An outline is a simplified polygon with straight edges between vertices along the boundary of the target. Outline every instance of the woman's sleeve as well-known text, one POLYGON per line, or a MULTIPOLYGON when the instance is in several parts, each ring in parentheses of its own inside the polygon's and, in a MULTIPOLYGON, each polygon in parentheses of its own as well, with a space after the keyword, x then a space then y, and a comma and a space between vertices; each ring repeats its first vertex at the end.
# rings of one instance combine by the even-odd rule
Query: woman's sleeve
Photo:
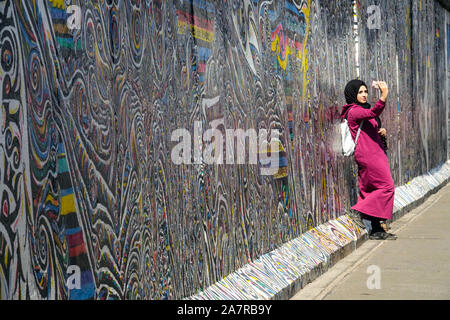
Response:
POLYGON ((374 107, 370 109, 358 108, 354 108, 349 112, 348 116, 348 120, 352 120, 357 122, 363 120, 374 118, 380 115, 384 109, 386 103, 381 100, 378 100, 374 107))

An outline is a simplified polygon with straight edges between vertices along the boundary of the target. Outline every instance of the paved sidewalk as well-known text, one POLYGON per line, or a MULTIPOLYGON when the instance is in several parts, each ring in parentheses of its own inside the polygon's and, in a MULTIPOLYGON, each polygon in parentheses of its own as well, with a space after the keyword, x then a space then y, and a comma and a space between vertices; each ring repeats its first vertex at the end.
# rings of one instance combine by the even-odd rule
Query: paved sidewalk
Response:
POLYGON ((421 205, 391 224, 392 229, 388 231, 397 234, 398 239, 394 241, 380 241, 368 240, 355 251, 340 261, 327 272, 297 293, 291 300, 305 299, 310 300, 332 299, 337 300, 400 299, 431 299, 435 300, 450 299, 450 182, 438 192, 430 197, 421 205))

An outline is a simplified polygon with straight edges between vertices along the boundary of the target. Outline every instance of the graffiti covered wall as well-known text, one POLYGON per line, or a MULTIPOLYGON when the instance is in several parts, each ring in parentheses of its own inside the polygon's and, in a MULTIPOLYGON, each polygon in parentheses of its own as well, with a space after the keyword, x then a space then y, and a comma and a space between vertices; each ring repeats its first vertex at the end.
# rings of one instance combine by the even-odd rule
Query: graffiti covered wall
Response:
MULTIPOLYGON (((313 227, 342 215, 357 197, 356 170, 350 159, 344 159, 339 152, 336 129, 345 83, 356 76, 352 5, 344 2, 311 0, 263 1, 253 0, 229 1, 186 0, 174 1, 119 1, 0 0, 0 90, 1 104, 0 151, 1 204, 0 223, 0 298, 5 299, 175 299, 190 296, 233 271, 313 227), (208 128, 273 131, 281 132, 276 149, 270 150, 280 157, 274 175, 260 175, 260 164, 208 164, 196 159, 209 145, 201 136, 208 128), (175 164, 170 155, 176 143, 171 134, 179 128, 188 130, 194 145, 191 164, 175 164), (80 28, 68 29, 69 4, 81 7, 80 28), (81 275, 78 282, 71 279, 77 272, 81 275)), ((437 65, 443 56, 437 28, 441 8, 431 0, 411 7, 409 2, 380 2, 381 9, 389 18, 380 25, 390 32, 365 29, 367 2, 358 1, 361 42, 361 79, 385 78, 392 87, 387 109, 382 119, 388 129, 391 167, 396 184, 404 182, 446 160, 446 136, 442 136, 443 103, 432 90, 441 72, 437 65), (412 24, 411 15, 419 17, 412 24)))

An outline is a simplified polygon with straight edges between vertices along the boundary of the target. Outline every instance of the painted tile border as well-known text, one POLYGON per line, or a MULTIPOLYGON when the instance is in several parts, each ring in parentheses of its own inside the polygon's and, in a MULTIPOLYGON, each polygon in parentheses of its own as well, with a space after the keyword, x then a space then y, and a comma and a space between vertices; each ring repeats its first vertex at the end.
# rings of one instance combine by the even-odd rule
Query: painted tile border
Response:
MULTIPOLYGON (((187 298, 189 300, 256 300, 289 299, 306 285, 311 282, 325 272, 338 261, 356 249, 363 242, 367 239, 367 232, 359 228, 348 215, 343 215, 334 220, 329 221, 306 232, 299 237, 284 244, 279 248, 265 254, 210 286, 203 291, 187 298)), ((395 191, 393 220, 397 219, 410 210, 421 203, 430 195, 436 192, 450 180, 450 160, 426 174, 415 178, 404 185, 397 187, 395 191)))

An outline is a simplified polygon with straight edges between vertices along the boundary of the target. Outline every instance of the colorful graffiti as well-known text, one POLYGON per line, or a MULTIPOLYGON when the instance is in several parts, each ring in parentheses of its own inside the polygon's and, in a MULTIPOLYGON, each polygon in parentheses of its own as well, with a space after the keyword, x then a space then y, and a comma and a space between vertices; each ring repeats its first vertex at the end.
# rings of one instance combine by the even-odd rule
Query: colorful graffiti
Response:
MULTIPOLYGON (((42 1, 0 0, 0 85, 1 108, 0 149, 1 207, 0 220, 0 299, 174 299, 188 297, 327 221, 341 217, 356 198, 355 165, 340 155, 335 130, 346 81, 355 77, 352 3, 312 0, 236 0, 226 1, 194 0, 42 1), (171 162, 171 132, 184 127, 197 141, 207 128, 280 131, 278 171, 272 176, 261 176, 258 165, 176 165, 171 162), (68 29, 69 5, 81 8, 80 28, 68 29), (80 281, 71 281, 78 273, 80 281)), ((392 86, 392 99, 383 120, 391 134, 389 154, 396 184, 421 174, 446 160, 445 138, 440 133, 443 104, 417 81, 425 78, 430 89, 441 70, 436 66, 445 46, 436 44, 436 24, 440 27, 438 5, 429 0, 409 8, 408 1, 380 4, 389 19, 389 34, 367 32, 367 47, 360 52, 368 59, 361 73, 365 80, 383 76, 392 86), (398 69, 392 66, 398 55, 398 69)), ((368 4, 359 0, 361 11, 368 4)))

